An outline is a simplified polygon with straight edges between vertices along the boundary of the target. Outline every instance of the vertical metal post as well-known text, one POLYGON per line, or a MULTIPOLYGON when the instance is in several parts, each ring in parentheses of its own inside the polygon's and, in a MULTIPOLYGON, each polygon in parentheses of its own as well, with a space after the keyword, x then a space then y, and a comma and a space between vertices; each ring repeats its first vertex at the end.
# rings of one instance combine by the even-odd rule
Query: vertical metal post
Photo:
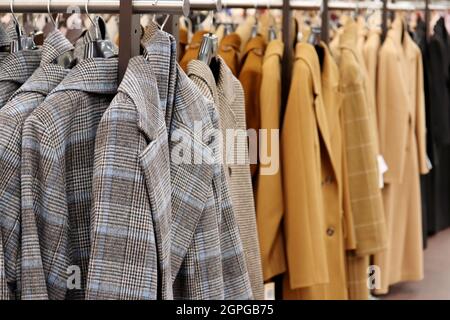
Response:
POLYGON ((141 36, 140 15, 136 14, 133 14, 133 0, 120 0, 120 13, 119 36, 119 73, 118 78, 120 83, 121 82, 128 66, 129 61, 131 58, 140 54, 140 42, 141 36))
POLYGON ((388 13, 387 0, 381 0, 383 1, 382 14, 382 40, 383 42, 387 34, 387 25, 388 13))
POLYGON ((426 27, 426 38, 428 41, 430 34, 430 13, 429 6, 430 0, 425 0, 425 15, 424 19, 426 27))
POLYGON ((292 14, 290 6, 290 0, 283 0, 282 13, 282 34, 284 46, 284 51, 282 65, 282 103, 283 109, 286 105, 288 100, 292 73, 294 42, 293 41, 291 24, 292 22, 292 14))
POLYGON ((171 15, 168 20, 164 28, 165 31, 171 34, 172 34, 176 41, 177 45, 177 61, 180 50, 179 33, 179 16, 177 15, 171 15))
POLYGON ((327 45, 329 42, 329 13, 328 0, 323 0, 323 9, 321 19, 322 23, 321 30, 321 38, 327 45))

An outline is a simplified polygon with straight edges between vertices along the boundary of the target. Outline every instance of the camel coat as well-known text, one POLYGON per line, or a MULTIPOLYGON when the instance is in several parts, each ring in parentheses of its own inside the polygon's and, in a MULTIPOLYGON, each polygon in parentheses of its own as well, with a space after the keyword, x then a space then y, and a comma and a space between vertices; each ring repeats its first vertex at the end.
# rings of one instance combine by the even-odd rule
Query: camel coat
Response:
POLYGON ((184 71, 187 72, 188 68, 187 68, 190 61, 197 59, 201 43, 202 43, 203 37, 204 34, 208 33, 208 31, 200 30, 202 31, 197 31, 193 36, 191 41, 188 46, 185 47, 184 55, 182 57, 179 64, 184 71))
MULTIPOLYGON (((247 129, 251 129, 255 130, 257 139, 256 140, 257 144, 259 142, 258 135, 260 127, 261 118, 260 113, 260 95, 262 76, 262 68, 266 44, 263 36, 259 35, 249 40, 247 44, 241 60, 242 67, 239 75, 239 79, 244 90, 245 96, 245 106, 247 125, 247 129)), ((250 154, 251 165, 250 165, 253 183, 257 173, 257 145, 250 145, 250 151, 254 150, 250 154)))
POLYGON ((281 101, 281 64, 284 46, 280 40, 273 40, 267 46, 262 67, 262 75, 260 95, 260 111, 261 117, 260 128, 267 131, 263 136, 267 137, 260 142, 267 141, 267 147, 262 147, 263 152, 271 157, 271 162, 265 160, 259 163, 259 168, 255 188, 255 196, 257 223, 264 276, 264 280, 267 281, 286 271, 286 261, 282 223, 284 209, 282 187, 282 171, 279 153, 279 132, 274 131, 280 129, 281 101), (273 136, 276 144, 271 144, 273 136), (278 137, 273 135, 278 132, 278 137))
POLYGON ((341 134, 339 80, 338 69, 326 46, 322 44, 324 55, 323 72, 321 72, 318 56, 315 48, 309 44, 301 43, 296 46, 296 58, 292 82, 282 135, 283 174, 286 206, 285 227, 288 267, 288 272, 285 277, 282 296, 286 299, 347 299, 343 205, 342 168, 342 143, 341 134))
POLYGON ((241 40, 240 36, 236 33, 230 33, 224 37, 220 43, 219 50, 219 54, 223 59, 232 72, 235 77, 237 77, 240 69, 240 58, 239 53, 240 55, 241 40))
POLYGON ((423 276, 423 260, 420 179, 420 174, 428 173, 426 149, 426 137, 422 59, 420 50, 411 38, 408 33, 403 31, 403 23, 401 19, 396 19, 383 44, 379 53, 377 106, 380 131, 381 150, 389 168, 385 176, 386 185, 383 191, 384 204, 388 230, 388 248, 387 252, 375 255, 375 263, 381 267, 381 288, 375 291, 380 294, 387 293, 389 285, 404 281, 421 280, 423 276))

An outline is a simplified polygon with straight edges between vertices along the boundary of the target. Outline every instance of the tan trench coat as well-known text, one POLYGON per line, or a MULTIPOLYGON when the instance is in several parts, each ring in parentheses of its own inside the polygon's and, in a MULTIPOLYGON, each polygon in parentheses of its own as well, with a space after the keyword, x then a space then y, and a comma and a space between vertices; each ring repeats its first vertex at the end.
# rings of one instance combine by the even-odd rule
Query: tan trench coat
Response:
POLYGON ((309 44, 301 43, 296 46, 296 58, 290 94, 282 134, 283 175, 286 210, 284 227, 286 239, 288 270, 284 280, 283 295, 284 299, 347 299, 343 203, 343 187, 342 180, 343 172, 340 110, 339 79, 338 70, 327 48, 322 46, 325 55, 322 74, 316 49, 309 44))
POLYGON ((375 255, 375 263, 381 267, 381 288, 376 293, 387 293, 389 285, 402 281, 419 280, 423 278, 423 259, 421 213, 420 174, 428 173, 426 150, 426 137, 422 59, 420 50, 403 27, 401 19, 396 19, 381 48, 379 55, 377 103, 381 150, 389 168, 385 176, 386 185, 383 191, 384 204, 388 230, 388 248, 387 252, 375 255))

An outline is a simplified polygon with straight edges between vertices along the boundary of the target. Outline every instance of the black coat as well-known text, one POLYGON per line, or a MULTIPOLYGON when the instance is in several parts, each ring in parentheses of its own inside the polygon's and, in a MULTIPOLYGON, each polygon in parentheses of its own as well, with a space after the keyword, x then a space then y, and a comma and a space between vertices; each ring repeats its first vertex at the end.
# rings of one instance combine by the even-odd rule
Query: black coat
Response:
POLYGON ((428 124, 428 131, 429 135, 428 144, 428 153, 433 164, 433 169, 431 173, 431 199, 432 203, 427 210, 427 218, 428 232, 433 234, 450 226, 450 76, 450 37, 446 30, 444 18, 440 18, 436 24, 434 29, 434 33, 426 47, 424 57, 424 69, 428 124))

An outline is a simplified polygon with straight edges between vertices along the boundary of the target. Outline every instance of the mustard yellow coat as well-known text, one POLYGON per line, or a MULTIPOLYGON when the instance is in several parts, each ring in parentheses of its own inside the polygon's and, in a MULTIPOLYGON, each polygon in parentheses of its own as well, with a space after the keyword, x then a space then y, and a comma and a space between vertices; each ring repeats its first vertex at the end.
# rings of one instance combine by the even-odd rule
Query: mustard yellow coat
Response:
POLYGON ((383 44, 379 54, 377 103, 381 151, 387 163, 389 169, 385 176, 386 185, 383 191, 384 204, 388 230, 388 248, 387 252, 375 255, 375 263, 381 267, 381 287, 375 292, 382 294, 387 292, 389 285, 402 281, 419 280, 423 278, 423 259, 421 213, 420 174, 428 173, 426 150, 426 137, 422 59, 420 50, 411 38, 408 33, 403 30, 401 19, 396 19, 383 44))
MULTIPOLYGON (((262 76, 262 68, 266 44, 264 38, 260 35, 257 36, 249 40, 244 50, 241 62, 242 67, 240 71, 239 78, 245 93, 245 104, 247 128, 255 130, 257 139, 259 131, 261 119, 260 110, 260 95, 262 76)), ((254 153, 250 155, 251 161, 251 171, 253 183, 255 181, 257 170, 257 158, 252 156, 258 156, 254 153)))
POLYGON ((208 31, 200 30, 202 31, 197 31, 193 36, 191 41, 188 46, 185 47, 185 50, 179 64, 184 71, 187 72, 187 67, 190 61, 197 59, 201 43, 203 39, 203 35, 207 33, 208 33, 208 31))
POLYGON ((240 36, 236 33, 230 33, 224 37, 220 43, 219 50, 219 54, 223 59, 232 72, 235 77, 238 77, 239 72, 240 68, 240 54, 241 40, 240 36))
POLYGON ((282 222, 284 211, 282 183, 282 171, 279 146, 280 140, 279 131, 272 131, 280 129, 281 102, 281 64, 284 46, 280 40, 273 40, 267 46, 262 67, 262 74, 260 96, 260 126, 262 130, 267 130, 261 142, 267 141, 267 147, 259 146, 270 155, 271 161, 260 162, 255 189, 256 214, 264 278, 267 281, 287 271, 282 222), (272 145, 272 136, 275 140, 272 145))

